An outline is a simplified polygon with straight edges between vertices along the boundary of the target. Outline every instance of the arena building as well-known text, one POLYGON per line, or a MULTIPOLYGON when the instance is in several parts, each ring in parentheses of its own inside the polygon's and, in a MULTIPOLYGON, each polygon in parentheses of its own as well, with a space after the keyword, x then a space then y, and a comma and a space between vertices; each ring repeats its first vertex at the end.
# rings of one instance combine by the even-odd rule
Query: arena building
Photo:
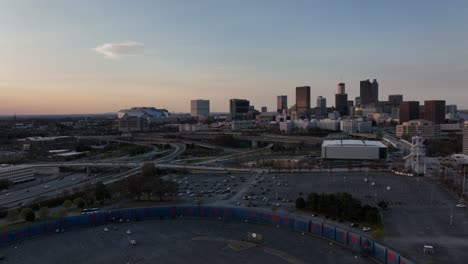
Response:
POLYGON ((379 141, 357 140, 326 140, 322 143, 321 156, 322 159, 333 159, 356 160, 376 160, 387 159, 387 154, 388 148, 383 143, 379 141))

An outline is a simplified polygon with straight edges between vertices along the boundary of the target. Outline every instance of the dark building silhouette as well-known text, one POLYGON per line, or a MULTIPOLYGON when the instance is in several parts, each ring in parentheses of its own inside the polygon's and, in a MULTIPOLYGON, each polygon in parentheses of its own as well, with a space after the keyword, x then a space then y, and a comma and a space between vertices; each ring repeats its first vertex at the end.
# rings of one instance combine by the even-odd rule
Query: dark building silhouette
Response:
POLYGON ((310 86, 305 86, 301 87, 296 87, 296 108, 297 116, 300 118, 309 118, 310 116, 311 100, 311 90, 310 86))
POLYGON ((364 107, 377 107, 378 105, 378 83, 376 79, 374 79, 372 83, 370 80, 361 81, 360 84, 360 93, 361 105, 364 107))
POLYGON ((430 121, 431 121, 435 124, 440 124, 445 123, 445 100, 430 100, 424 102, 424 119, 430 121))
POLYGON ((403 100, 403 95, 397 94, 399 95, 389 95, 389 100, 387 101, 389 101, 392 108, 399 108, 400 104, 403 100))
POLYGON ((250 109, 250 103, 248 100, 242 99, 230 99, 230 110, 231 118, 234 120, 245 120, 250 109))
POLYGON ((400 103, 399 120, 401 125, 403 122, 407 122, 411 120, 419 119, 420 118, 419 111, 419 102, 417 101, 403 101, 400 103))
POLYGON ((277 112, 282 114, 283 110, 288 110, 287 100, 287 96, 285 95, 279 95, 281 96, 277 96, 277 112))
POLYGON ((326 104, 326 98, 322 96, 318 96, 317 99, 316 111, 315 114, 320 117, 325 115, 327 111, 326 104))
POLYGON ((335 94, 335 106, 336 110, 340 113, 341 116, 344 116, 349 114, 348 109, 348 96, 346 93, 345 89, 345 85, 344 83, 340 83, 339 85, 338 83, 338 92, 339 93, 335 94))

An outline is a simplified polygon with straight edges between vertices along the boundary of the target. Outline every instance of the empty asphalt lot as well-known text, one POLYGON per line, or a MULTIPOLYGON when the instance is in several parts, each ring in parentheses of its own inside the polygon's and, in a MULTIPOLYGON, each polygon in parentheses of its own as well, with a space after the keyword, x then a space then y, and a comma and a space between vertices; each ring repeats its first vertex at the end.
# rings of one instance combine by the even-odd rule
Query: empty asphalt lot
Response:
POLYGON ((135 223, 127 223, 70 230, 66 230, 64 233, 41 236, 6 246, 0 247, 0 253, 6 256, 2 263, 29 263, 154 263, 291 263, 295 264, 310 263, 320 260, 319 263, 372 263, 369 259, 357 257, 349 250, 310 235, 305 235, 285 229, 270 226, 237 222, 228 222, 212 220, 182 219, 175 220, 152 220, 135 223), (263 244, 255 246, 242 242, 247 236, 247 232, 255 232, 263 235, 263 244), (130 245, 130 239, 136 239, 137 245, 130 245), (131 230, 131 234, 126 234, 126 230, 131 230), (103 231, 106 226, 110 231, 103 231), (119 229, 114 231, 114 225, 119 229))

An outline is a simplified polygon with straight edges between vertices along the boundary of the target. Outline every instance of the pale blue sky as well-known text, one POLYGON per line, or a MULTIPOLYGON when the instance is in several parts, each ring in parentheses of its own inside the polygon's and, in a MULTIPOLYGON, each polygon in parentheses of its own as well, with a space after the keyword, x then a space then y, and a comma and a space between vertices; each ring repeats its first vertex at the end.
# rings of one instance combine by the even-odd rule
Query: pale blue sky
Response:
POLYGON ((312 89, 312 102, 319 95, 326 96, 328 105, 333 105, 337 83, 345 81, 351 98, 358 96, 360 79, 377 78, 380 84, 380 100, 386 99, 388 94, 401 93, 410 100, 446 99, 448 104, 458 104, 460 108, 468 108, 468 1, 249 1, 245 0, 233 1, 171 1, 49 0, 12 1, 0 0, 0 114, 25 113, 77 113, 106 112, 137 105, 163 107, 173 111, 189 111, 189 100, 197 98, 211 99, 212 111, 228 111, 228 98, 247 98, 258 108, 264 105, 274 109, 277 95, 288 94, 290 106, 294 103, 294 86, 310 85, 312 89), (144 51, 129 51, 136 54, 109 58, 93 49, 107 43, 143 47, 144 51))

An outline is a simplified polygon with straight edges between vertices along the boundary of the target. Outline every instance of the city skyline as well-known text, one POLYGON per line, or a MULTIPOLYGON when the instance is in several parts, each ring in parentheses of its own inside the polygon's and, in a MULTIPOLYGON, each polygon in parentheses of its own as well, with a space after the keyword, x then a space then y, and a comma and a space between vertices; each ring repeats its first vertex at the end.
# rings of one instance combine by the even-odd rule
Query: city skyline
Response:
POLYGON ((407 101, 446 100, 447 104, 457 104, 459 109, 468 109, 468 103, 462 95, 465 90, 468 53, 464 47, 468 45, 468 37, 462 33, 468 19, 463 15, 468 5, 462 2, 439 3, 435 1, 378 3, 367 1, 356 3, 338 2, 323 4, 301 3, 294 6, 283 3, 260 1, 251 4, 239 3, 220 4, 213 1, 166 3, 141 0, 138 4, 111 1, 89 2, 85 4, 59 1, 0 2, 0 57, 7 62, 0 65, 0 115, 25 114, 79 114, 112 112, 138 105, 165 108, 172 112, 190 112, 190 100, 200 98, 210 100, 212 112, 228 112, 230 98, 246 98, 259 110, 262 105, 275 110, 277 95, 287 95, 289 107, 295 103, 295 86, 311 86, 311 98, 319 96, 334 98, 337 83, 345 82, 350 99, 359 96, 359 81, 367 79, 379 79, 379 99, 384 100, 391 94, 402 94, 407 101))

